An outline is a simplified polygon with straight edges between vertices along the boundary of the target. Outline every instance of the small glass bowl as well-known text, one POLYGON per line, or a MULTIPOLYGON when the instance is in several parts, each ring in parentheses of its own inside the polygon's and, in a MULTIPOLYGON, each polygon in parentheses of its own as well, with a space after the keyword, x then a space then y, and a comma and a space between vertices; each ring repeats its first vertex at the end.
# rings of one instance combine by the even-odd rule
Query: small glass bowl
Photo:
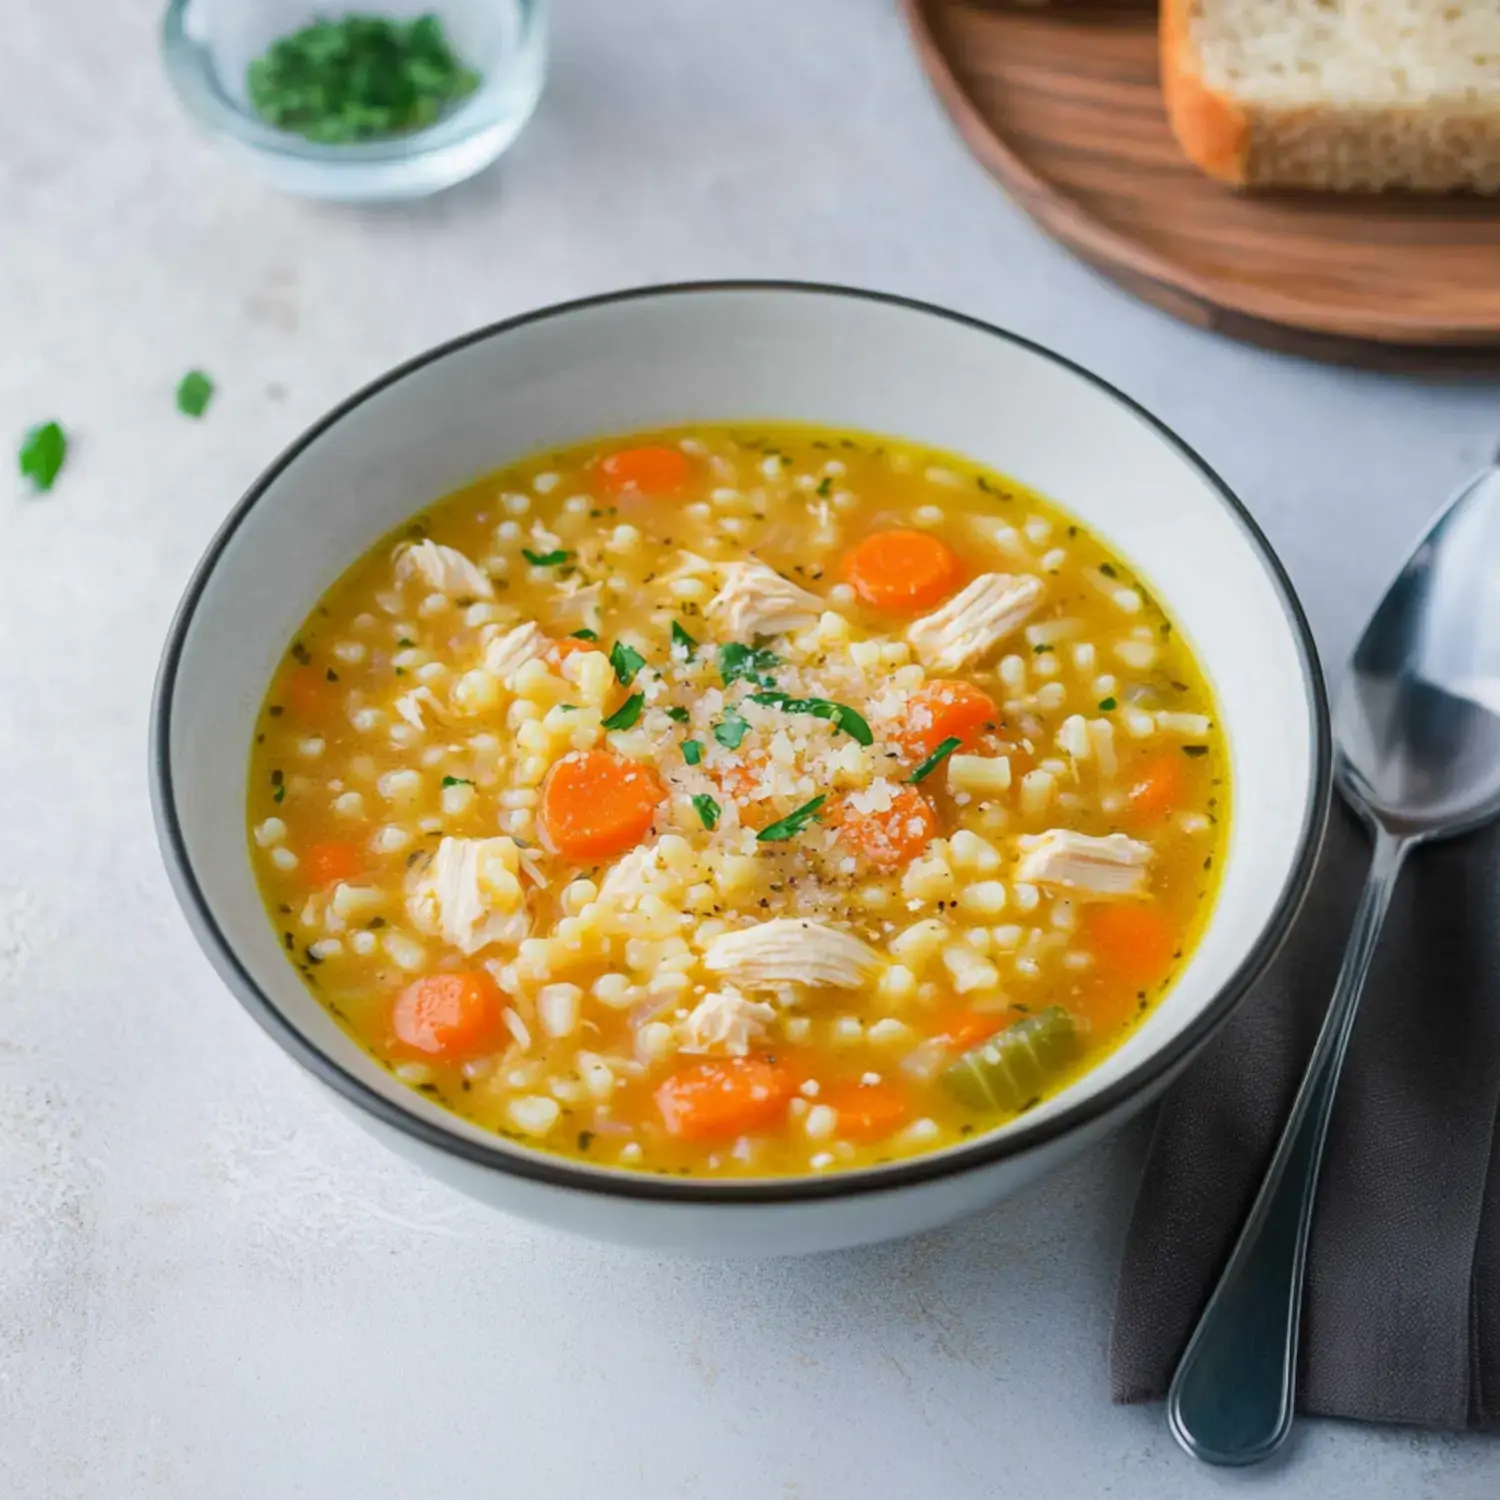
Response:
POLYGON ((162 25, 162 52, 168 78, 186 111, 201 126, 224 139, 279 189, 302 196, 345 202, 393 201, 425 196, 465 180, 494 162, 518 136, 536 106, 545 76, 546 42, 544 0, 424 0, 406 4, 375 0, 318 5, 307 0, 170 0, 162 25), (434 124, 409 134, 342 145, 319 144, 266 123, 250 107, 245 86, 248 65, 276 39, 319 19, 351 13, 383 15, 406 20, 428 13, 437 14, 459 59, 482 76, 479 87, 434 124))

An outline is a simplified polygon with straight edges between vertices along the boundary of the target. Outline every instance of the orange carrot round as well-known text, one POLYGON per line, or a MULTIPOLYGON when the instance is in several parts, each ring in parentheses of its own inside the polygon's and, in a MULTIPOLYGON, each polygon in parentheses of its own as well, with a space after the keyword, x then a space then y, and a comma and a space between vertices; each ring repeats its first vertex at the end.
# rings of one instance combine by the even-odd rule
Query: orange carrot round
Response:
POLYGON ((1166 972, 1177 946, 1177 935, 1172 927, 1154 906, 1122 905, 1102 905, 1091 913, 1087 922, 1087 936, 1099 966, 1105 975, 1117 976, 1137 987, 1159 980, 1166 972))
POLYGON ((847 1140, 864 1143, 885 1139, 904 1123, 910 1112, 910 1104, 903 1090, 890 1082, 876 1083, 854 1082, 824 1086, 818 1097, 818 1102, 827 1104, 838 1113, 836 1135, 847 1140))
POLYGON ((845 798, 833 810, 829 820, 837 827, 840 841, 877 869, 888 871, 900 869, 922 854, 931 840, 939 835, 940 824, 932 805, 914 786, 901 786, 893 794, 890 807, 882 811, 861 812, 845 798))
POLYGON ((1153 758, 1145 767, 1140 779, 1135 783, 1129 795, 1129 805, 1132 812, 1154 821, 1166 819, 1179 803, 1182 793, 1182 778, 1181 757, 1173 752, 1166 752, 1153 758))
POLYGON ((928 756, 947 739, 958 738, 961 750, 972 750, 984 734, 998 727, 1000 715, 996 704, 983 690, 964 680, 937 680, 912 693, 898 738, 902 746, 913 759, 928 756))
POLYGON ((552 768, 543 784, 541 806, 541 826, 548 847, 565 858, 580 861, 612 857, 633 848, 648 832, 667 790, 652 768, 602 750, 571 753, 552 768))
POLYGON ((669 495, 681 489, 691 477, 691 463, 679 449, 668 447, 641 447, 612 454, 598 461, 598 470, 608 488, 617 494, 669 495))
POLYGON ((476 971, 428 975, 415 981, 399 993, 392 1012, 392 1027, 400 1044, 426 1055, 457 1062, 488 1050, 501 1039, 502 1007, 499 990, 486 972, 476 971))
POLYGON ((746 1132, 772 1127, 780 1123, 799 1082, 792 1068, 769 1058, 751 1056, 704 1060, 680 1069, 658 1086, 653 1097, 667 1132, 682 1141, 726 1141, 746 1132))
POLYGON ((914 530, 899 529, 875 532, 858 543, 843 559, 843 575, 866 604, 887 611, 913 613, 934 607, 956 590, 963 571, 957 554, 940 539, 928 533, 914 530))
POLYGON ((303 866, 312 883, 321 887, 352 879, 360 873, 363 863, 359 851, 351 844, 331 841, 312 844, 303 855, 303 866))
POLYGON ((985 1041, 1016 1019, 1018 1013, 983 1012, 971 1010, 964 1010, 951 1015, 941 1026, 935 1037, 955 1052, 967 1051, 985 1041))

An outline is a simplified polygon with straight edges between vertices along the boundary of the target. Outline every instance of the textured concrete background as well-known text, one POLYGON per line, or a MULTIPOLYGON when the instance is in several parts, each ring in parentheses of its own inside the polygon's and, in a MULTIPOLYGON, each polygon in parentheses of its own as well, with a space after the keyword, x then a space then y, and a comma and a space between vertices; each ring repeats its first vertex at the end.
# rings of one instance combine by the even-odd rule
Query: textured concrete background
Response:
POLYGON ((45 1500, 522 1495, 801 1500, 1106 1496, 1148 1500, 1245 1491, 1322 1500, 1495 1496, 1500 1448, 1477 1440, 1311 1424, 1274 1470, 1226 1477, 1180 1456, 1155 1412, 1110 1408, 1104 1366, 1112 1282, 1141 1143, 1133 1132, 991 1216, 919 1242, 801 1263, 727 1267, 669 1263, 536 1233, 432 1186, 344 1121, 231 1003, 193 946, 167 892, 150 833, 143 766, 148 696, 158 647, 183 579, 228 506, 284 442, 351 388, 438 339, 539 303, 650 280, 749 275, 841 280, 928 298, 1024 331, 1097 369, 1175 424, 1244 496, 1289 564, 1330 662, 1341 658, 1363 612, 1422 519, 1500 436, 1496 385, 1384 378, 1293 363, 1189 331, 1101 284, 1042 238, 966 157, 918 73, 890 0, 562 0, 551 83, 536 121, 501 169, 434 201, 400 209, 338 210, 274 198, 192 134, 160 80, 151 0, 54 0, 9 11, 0 59, 0 438, 55 414, 76 437, 63 481, 43 500, 0 477, 0 1496, 45 1500), (214 374, 220 393, 201 424, 175 414, 174 383, 193 364, 214 374))

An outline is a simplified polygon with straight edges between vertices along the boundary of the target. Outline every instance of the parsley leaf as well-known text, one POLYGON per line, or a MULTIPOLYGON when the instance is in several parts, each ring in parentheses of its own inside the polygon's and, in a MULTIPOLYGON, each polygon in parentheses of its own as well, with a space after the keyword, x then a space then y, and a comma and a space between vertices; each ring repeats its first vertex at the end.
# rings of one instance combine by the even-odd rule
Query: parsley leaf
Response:
POLYGON ((30 479, 35 491, 43 492, 50 490, 65 461, 68 444, 66 436, 57 421, 50 421, 33 427, 26 433, 19 451, 19 469, 22 476, 30 479))
POLYGON ((684 707, 674 705, 669 707, 665 710, 669 718, 680 724, 687 724, 690 718, 689 711, 684 707))
POLYGON ((567 561, 571 555, 568 551, 560 549, 545 553, 536 553, 526 548, 522 548, 522 555, 529 563, 535 566, 546 567, 559 565, 567 561))
POLYGON ((582 640, 588 642, 598 642, 598 634, 588 628, 582 628, 571 633, 571 638, 582 640))
POLYGON ((815 821, 819 812, 826 800, 826 795, 820 795, 790 813, 784 818, 769 825, 758 833, 756 842, 767 842, 786 841, 796 836, 811 822, 815 821))
POLYGON ((602 721, 602 726, 606 731, 625 730, 634 726, 639 720, 645 697, 640 693, 631 694, 616 712, 602 721))
POLYGON ((681 749, 685 762, 690 766, 696 766, 701 762, 703 748, 702 744, 696 740, 689 739, 682 742, 681 749))
POLYGON ((873 734, 867 722, 859 713, 849 706, 821 698, 795 698, 777 691, 750 694, 751 701, 764 705, 778 707, 789 713, 810 714, 830 721, 862 745, 867 746, 873 744, 873 734))
POLYGON ((1116 709, 1118 705, 1116 697, 1110 696, 1099 701, 1098 708, 1100 712, 1108 713, 1116 709))
POLYGON ((672 645, 682 647, 688 660, 693 661, 698 643, 682 626, 675 618, 671 623, 670 637, 672 645))
POLYGON ((176 404, 181 413, 194 418, 201 417, 209 404, 214 392, 213 381, 201 370, 191 370, 182 377, 176 392, 176 404))
POLYGON ((721 809, 718 803, 710 796, 706 794, 694 794, 691 799, 692 804, 699 815, 704 827, 711 831, 715 828, 720 816, 721 809))
POLYGON ((1203 744, 1188 744, 1181 747, 1184 754, 1190 757, 1195 758, 1202 757, 1208 754, 1208 746, 1203 744))
POLYGON ((725 687, 742 680, 751 682, 763 688, 772 688, 776 685, 768 673, 779 665, 778 657, 763 647, 732 643, 719 647, 718 664, 721 677, 725 687))
POLYGON ((449 775, 442 778, 441 783, 441 788, 444 789, 457 786, 473 786, 474 783, 470 780, 465 778, 460 778, 449 775))
POLYGON ((826 497, 831 493, 831 477, 824 477, 817 486, 816 493, 821 497, 826 497))
POLYGON ((640 669, 646 665, 646 659, 639 653, 623 642, 616 641, 609 654, 609 661, 614 670, 618 682, 625 687, 631 685, 640 669))
POLYGON ((943 740, 914 770, 908 781, 914 784, 920 782, 934 770, 963 743, 959 737, 950 737, 943 740))
POLYGON ((750 725, 732 709, 727 711, 720 723, 714 726, 712 732, 716 741, 728 749, 737 750, 748 732, 750 725))

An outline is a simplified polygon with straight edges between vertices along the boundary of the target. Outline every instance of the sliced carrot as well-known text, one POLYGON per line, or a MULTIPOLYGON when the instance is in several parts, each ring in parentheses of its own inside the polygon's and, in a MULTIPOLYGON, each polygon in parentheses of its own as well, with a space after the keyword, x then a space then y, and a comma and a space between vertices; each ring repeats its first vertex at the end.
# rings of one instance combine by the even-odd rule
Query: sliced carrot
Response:
POLYGON ((363 869, 363 861, 357 848, 347 843, 330 841, 310 845, 303 854, 302 864, 311 882, 321 888, 354 878, 363 869))
POLYGON ((996 704, 983 690, 964 680, 937 680, 912 693, 898 738, 908 755, 915 759, 929 755, 948 738, 958 738, 961 750, 973 750, 984 733, 998 728, 1000 715, 996 704))
POLYGON ((935 1038, 957 1053, 967 1051, 985 1041, 1016 1019, 1018 1013, 990 1012, 963 1010, 952 1015, 943 1022, 935 1038))
POLYGON ((474 971, 428 975, 413 982, 397 996, 391 1022, 397 1038, 404 1046, 424 1054, 456 1061, 487 1051, 501 1039, 502 1005, 498 988, 486 972, 474 971))
POLYGON ((820 1092, 817 1102, 827 1104, 838 1113, 836 1133, 841 1138, 863 1143, 881 1140, 893 1133, 910 1114, 910 1104, 903 1090, 888 1082, 866 1084, 852 1082, 825 1086, 820 1092))
POLYGON ((769 1058, 751 1056, 706 1060, 684 1067, 660 1084, 653 1095, 667 1132, 680 1140, 709 1141, 730 1139, 745 1132, 772 1127, 780 1122, 799 1084, 796 1072, 785 1064, 769 1058))
POLYGON ((691 477, 692 469, 688 459, 679 449, 667 447, 641 447, 612 454, 599 461, 598 468, 607 486, 616 493, 630 493, 650 495, 669 495, 681 489, 691 477))
POLYGON ((913 613, 938 604, 956 590, 963 571, 958 555, 942 540, 926 532, 898 529, 872 533, 856 545, 844 558, 843 575, 864 602, 882 610, 913 613))
POLYGON ((928 799, 914 787, 903 784, 894 793, 889 807, 881 811, 859 811, 847 798, 840 801, 830 814, 829 821, 837 827, 840 841, 873 866, 884 871, 898 870, 919 856, 941 829, 938 817, 928 799))
POLYGON ((1132 811, 1144 818, 1158 821, 1166 818, 1179 803, 1182 793, 1182 776, 1181 757, 1173 752, 1166 752, 1152 759, 1145 767, 1141 779, 1136 782, 1129 795, 1129 804, 1132 811))
POLYGON ((566 858, 580 861, 612 857, 633 848, 648 832, 667 789, 650 767, 600 749, 570 754, 551 768, 542 788, 541 825, 550 849, 566 858))
POLYGON ((1106 976, 1117 976, 1136 987, 1160 979, 1168 968, 1177 946, 1177 934, 1166 918, 1155 907, 1119 904, 1100 906, 1091 913, 1087 923, 1087 935, 1100 968, 1106 976))
POLYGON ((323 717, 332 706, 333 696, 330 686, 321 674, 310 668, 298 668, 289 673, 282 686, 278 695, 285 707, 300 720, 315 721, 323 717))

